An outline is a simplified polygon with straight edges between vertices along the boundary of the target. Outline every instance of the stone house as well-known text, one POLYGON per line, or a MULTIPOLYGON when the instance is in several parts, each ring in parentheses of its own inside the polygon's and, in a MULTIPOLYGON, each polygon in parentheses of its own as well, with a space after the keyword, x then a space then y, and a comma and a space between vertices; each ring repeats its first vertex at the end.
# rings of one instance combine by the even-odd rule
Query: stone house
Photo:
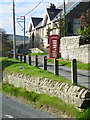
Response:
MULTIPOLYGON (((90 9, 90 0, 78 0, 80 1, 74 0, 74 2, 67 2, 66 7, 66 22, 67 20, 66 25, 67 23, 66 28, 67 35, 70 35, 68 36, 73 35, 77 35, 78 31, 78 29, 80 26, 80 17, 82 13, 86 12, 89 7, 90 9)), ((71 1, 73 0, 69 0, 71 1)))
POLYGON ((47 8, 45 13, 44 16, 42 23, 43 29, 43 39, 44 47, 48 47, 49 45, 49 36, 53 34, 59 34, 59 29, 58 28, 54 28, 54 22, 53 21, 56 16, 56 15, 61 14, 59 13, 63 10, 61 9, 57 9, 53 3, 52 5, 51 3, 50 8, 47 8))
POLYGON ((44 18, 37 18, 33 17, 31 18, 31 22, 29 27, 29 31, 30 43, 32 43, 32 47, 36 46, 33 44, 35 40, 36 42, 38 37, 39 39, 39 41, 41 44, 42 42, 45 48, 49 46, 49 36, 52 34, 58 34, 58 29, 54 28, 53 30, 53 21, 56 16, 56 15, 60 13, 61 10, 62 12, 62 9, 56 9, 56 8, 53 3, 52 5, 51 3, 50 8, 47 8, 44 15, 44 18))
MULTIPOLYGON (((52 34, 57 34, 61 36, 60 33, 59 23, 56 21, 59 20, 61 18, 63 18, 64 8, 63 10, 63 5, 60 6, 56 8, 54 4, 51 3, 50 6, 50 8, 46 8, 46 10, 43 18, 33 18, 32 16, 31 21, 29 28, 29 32, 30 42, 32 45, 33 48, 34 46, 34 41, 37 41, 39 38, 39 42, 43 44, 45 49, 46 48, 49 46, 49 36, 52 34)), ((70 0, 66 3, 65 7, 66 5, 66 35, 69 36, 77 35, 78 31, 79 26, 80 28, 80 21, 79 19, 82 13, 85 12, 89 7, 90 9, 90 0, 87 1, 87 2, 84 0, 70 0)))
MULTIPOLYGON (((39 37, 42 38, 41 36, 42 30, 41 32, 42 28, 41 25, 43 18, 41 18, 31 17, 31 22, 29 28, 29 34, 30 44, 30 48, 34 48, 35 46, 35 40, 36 42, 38 38, 39 37), (37 33, 38 35, 38 36, 37 38, 37 33)), ((39 41, 41 41, 40 39, 39 41)))

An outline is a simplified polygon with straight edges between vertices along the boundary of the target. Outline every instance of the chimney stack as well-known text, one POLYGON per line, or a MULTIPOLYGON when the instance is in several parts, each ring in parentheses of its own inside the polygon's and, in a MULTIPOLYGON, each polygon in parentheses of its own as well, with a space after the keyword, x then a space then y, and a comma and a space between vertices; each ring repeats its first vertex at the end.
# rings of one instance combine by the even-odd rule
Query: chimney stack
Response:
POLYGON ((49 7, 52 9, 55 9, 56 8, 55 4, 51 3, 49 3, 49 7))

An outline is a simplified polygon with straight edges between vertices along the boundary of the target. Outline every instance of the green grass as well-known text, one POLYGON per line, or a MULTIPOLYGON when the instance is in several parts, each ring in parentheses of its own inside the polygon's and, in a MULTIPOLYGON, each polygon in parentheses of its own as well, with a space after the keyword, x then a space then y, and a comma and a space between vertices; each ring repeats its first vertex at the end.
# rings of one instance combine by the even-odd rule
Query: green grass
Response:
POLYGON ((56 109, 59 111, 61 111, 69 116, 76 117, 77 117, 78 113, 80 113, 80 111, 76 109, 73 105, 66 104, 65 102, 60 99, 56 97, 51 96, 44 94, 39 94, 32 91, 31 92, 26 90, 23 88, 18 87, 18 88, 10 84, 6 83, 3 82, 2 85, 2 89, 4 93, 14 96, 19 97, 21 97, 26 100, 29 101, 37 103, 37 106, 41 106, 45 105, 56 109))
MULTIPOLYGON (((36 106, 37 107, 41 108, 39 107, 44 106, 45 106, 53 108, 63 113, 63 114, 67 114, 69 116, 77 118, 79 120, 89 120, 90 118, 90 108, 87 109, 82 112, 81 112, 74 107, 73 105, 67 104, 63 101, 60 99, 56 97, 51 96, 44 94, 39 94, 33 91, 28 91, 23 88, 19 87, 15 87, 14 85, 2 82, 2 90, 3 92, 12 96, 19 97, 24 98, 22 99, 32 102, 34 102, 36 106)), ((1 89, 1 85, 0 87, 1 89)))
POLYGON ((23 63, 15 59, 11 59, 7 57, 0 57, 0 65, 2 65, 2 70, 3 70, 8 67, 14 64, 21 63, 23 63))
MULTIPOLYGON (((77 62, 77 68, 80 69, 86 70, 90 70, 90 64, 86 64, 77 62)), ((57 62, 61 65, 69 67, 71 67, 71 62, 67 60, 65 60, 57 62)), ((48 62, 54 63, 54 60, 53 59, 49 59, 48 62)), ((60 58, 61 60, 63 59, 61 58, 60 58)))
POLYGON ((78 116, 78 120, 90 120, 90 108, 87 109, 83 111, 85 112, 80 113, 78 116))
POLYGON ((11 73, 19 74, 17 73, 25 74, 27 76, 32 76, 46 78, 53 80, 62 82, 71 83, 71 81, 65 78, 60 76, 56 76, 52 73, 42 69, 38 68, 34 66, 32 66, 26 63, 24 63, 14 59, 8 58, 3 57, 2 60, 2 67, 4 71, 4 72, 8 74, 8 70, 10 74, 11 73), (24 69, 21 69, 22 66, 24 69))
POLYGON ((67 104, 62 100, 56 97, 54 97, 47 95, 43 95, 38 101, 40 105, 43 104, 45 104, 47 106, 51 106, 53 108, 59 109, 57 110, 64 112, 62 113, 66 113, 68 116, 72 116, 77 117, 79 110, 76 109, 73 105, 67 104))
POLYGON ((29 100, 35 102, 38 98, 39 95, 36 93, 32 91, 33 92, 30 92, 24 89, 25 88, 18 87, 14 87, 14 85, 2 82, 2 91, 10 95, 18 97, 22 97, 27 100, 29 100))
POLYGON ((0 81, 0 92, 2 92, 2 83, 0 81))
MULTIPOLYGON (((30 92, 24 89, 25 88, 20 88, 20 87, 18 88, 14 87, 14 86, 7 83, 2 83, 2 86, 0 83, 0 87, 2 87, 2 89, 5 93, 18 97, 22 97, 24 99, 34 102, 38 103, 38 106, 40 106, 44 105, 53 107, 59 110, 68 115, 76 117, 80 119, 84 118, 88 118, 90 117, 88 113, 89 111, 90 113, 90 109, 88 109, 83 112, 79 112, 74 106, 70 105, 68 105, 58 98, 43 94, 38 94, 32 91, 30 92), (85 116, 86 115, 88 116, 85 116)), ((10 74, 11 73, 15 73, 16 74, 21 73, 26 75, 42 77, 48 78, 52 80, 56 80, 64 82, 71 83, 70 81, 62 77, 58 76, 54 76, 54 74, 44 70, 38 68, 33 66, 31 66, 26 63, 21 62, 17 60, 5 57, 1 57, 3 58, 0 58, 0 65, 2 64, 3 69, 8 75, 8 70, 10 74), (24 69, 21 69, 19 68, 24 67, 24 69)), ((0 90, 1 92, 1 88, 0 90)))
POLYGON ((49 53, 31 53, 28 55, 34 56, 39 55, 37 56, 47 55, 49 53))

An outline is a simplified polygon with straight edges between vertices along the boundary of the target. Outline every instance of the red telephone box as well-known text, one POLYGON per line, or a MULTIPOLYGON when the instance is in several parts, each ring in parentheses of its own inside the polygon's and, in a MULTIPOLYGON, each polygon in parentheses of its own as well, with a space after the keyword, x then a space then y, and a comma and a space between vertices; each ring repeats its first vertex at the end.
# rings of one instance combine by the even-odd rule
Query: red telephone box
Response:
POLYGON ((56 35, 51 35, 49 40, 50 42, 50 52, 49 50, 50 53, 49 54, 50 58, 58 58, 59 56, 59 48, 60 40, 60 36, 56 35))

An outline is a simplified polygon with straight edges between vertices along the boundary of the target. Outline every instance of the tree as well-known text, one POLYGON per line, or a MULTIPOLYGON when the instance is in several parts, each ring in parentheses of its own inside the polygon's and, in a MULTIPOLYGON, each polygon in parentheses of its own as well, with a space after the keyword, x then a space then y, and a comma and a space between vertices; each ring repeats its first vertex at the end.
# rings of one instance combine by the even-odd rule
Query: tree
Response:
POLYGON ((80 44, 90 44, 90 8, 84 13, 82 13, 80 18, 81 22, 80 26, 81 28, 79 30, 79 34, 81 35, 81 39, 80 44))
POLYGON ((48 40, 48 45, 49 43, 50 33, 53 29, 52 30, 49 26, 46 30, 46 36, 48 40))
POLYGON ((87 43, 90 43, 90 9, 88 9, 84 14, 83 12, 80 18, 81 22, 80 27, 81 25, 81 29, 79 29, 79 34, 83 36, 84 36, 85 40, 86 38, 87 43))
POLYGON ((59 19, 55 21, 54 26, 54 28, 58 28, 59 30, 59 34, 61 37, 65 36, 65 30, 66 32, 65 28, 66 30, 64 23, 65 25, 64 20, 64 18, 61 18, 61 15, 59 19))
POLYGON ((8 39, 8 35, 7 35, 5 30, 2 28, 0 28, 0 32, 2 33, 2 42, 5 43, 6 43, 8 39))
POLYGON ((89 9, 85 12, 87 13, 82 13, 80 18, 81 22, 80 26, 81 25, 82 26, 86 26, 90 25, 90 9, 89 9))
POLYGON ((6 35, 6 31, 2 28, 0 28, 0 32, 2 36, 2 53, 4 56, 5 52, 7 52, 9 50, 8 43, 9 45, 8 40, 9 39, 7 33, 6 35))
POLYGON ((43 41, 39 34, 37 32, 36 34, 34 43, 34 47, 37 48, 41 49, 42 50, 44 46, 43 45, 43 41))

